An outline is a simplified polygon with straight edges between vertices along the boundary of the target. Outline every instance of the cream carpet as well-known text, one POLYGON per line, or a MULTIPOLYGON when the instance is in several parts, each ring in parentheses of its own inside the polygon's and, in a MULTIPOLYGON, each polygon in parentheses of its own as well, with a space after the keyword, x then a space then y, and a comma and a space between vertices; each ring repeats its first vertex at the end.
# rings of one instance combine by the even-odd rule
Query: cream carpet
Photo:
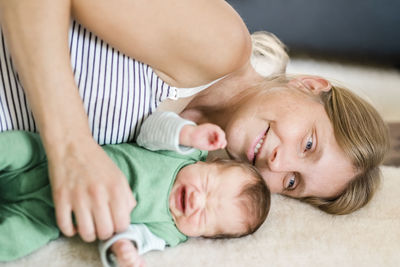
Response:
MULTIPOLYGON (((231 267, 246 266, 391 266, 395 267, 400 266, 400 168, 384 166, 382 169, 384 178, 380 189, 371 203, 361 210, 350 215, 342 216, 333 216, 325 214, 305 204, 277 195, 273 196, 270 215, 265 223, 255 234, 241 239, 221 240, 191 239, 178 247, 161 252, 150 252, 144 256, 148 266, 227 266, 231 267)), ((400 72, 394 69, 307 59, 295 59, 289 64, 288 73, 301 73, 316 74, 339 80, 365 97, 369 98, 388 121, 400 121, 400 72)), ((33 254, 15 262, 0 265, 6 267, 25 266, 29 267, 44 266, 100 266, 96 244, 85 244, 77 238, 68 239, 60 238, 33 254)), ((257 66, 261 71, 263 66, 257 66)))

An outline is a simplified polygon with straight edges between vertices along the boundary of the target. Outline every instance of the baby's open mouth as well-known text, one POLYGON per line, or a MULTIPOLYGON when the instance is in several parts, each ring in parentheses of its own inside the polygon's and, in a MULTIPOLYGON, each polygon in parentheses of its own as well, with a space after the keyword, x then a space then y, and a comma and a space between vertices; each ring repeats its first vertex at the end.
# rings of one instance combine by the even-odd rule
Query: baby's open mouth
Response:
POLYGON ((185 213, 186 205, 186 200, 185 202, 186 196, 186 189, 184 186, 181 193, 181 202, 182 212, 185 213))
POLYGON ((260 139, 256 145, 254 149, 254 155, 252 163, 252 165, 256 165, 255 164, 257 157, 258 154, 261 149, 262 146, 265 140, 267 134, 270 128, 271 127, 268 127, 264 134, 260 139))
POLYGON ((174 195, 175 206, 178 212, 185 215, 186 205, 186 186, 181 185, 177 190, 175 194, 174 195))

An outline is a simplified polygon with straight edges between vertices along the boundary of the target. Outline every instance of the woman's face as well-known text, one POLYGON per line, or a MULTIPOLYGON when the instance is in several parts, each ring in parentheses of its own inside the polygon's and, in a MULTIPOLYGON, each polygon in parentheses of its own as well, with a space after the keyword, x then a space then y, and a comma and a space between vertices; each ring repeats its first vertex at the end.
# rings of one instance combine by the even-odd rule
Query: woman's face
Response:
POLYGON ((257 92, 248 96, 233 114, 225 129, 228 143, 227 150, 232 157, 252 163, 258 168, 266 181, 272 193, 279 193, 297 198, 309 196, 324 197, 334 197, 344 190, 347 184, 356 173, 350 161, 339 146, 335 139, 332 126, 322 104, 318 102, 311 96, 303 91, 319 92, 318 83, 305 81, 304 83, 290 82, 287 86, 274 88, 270 90, 257 92), (297 88, 303 86, 302 90, 297 88))

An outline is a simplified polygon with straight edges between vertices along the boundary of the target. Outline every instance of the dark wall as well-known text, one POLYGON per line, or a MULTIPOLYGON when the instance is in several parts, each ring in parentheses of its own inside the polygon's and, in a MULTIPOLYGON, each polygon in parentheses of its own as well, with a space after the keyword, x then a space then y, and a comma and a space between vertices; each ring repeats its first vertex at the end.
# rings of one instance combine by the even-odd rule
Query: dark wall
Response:
POLYGON ((398 64, 400 60, 400 0, 227 0, 238 12, 242 16, 250 31, 266 30, 274 33, 287 44, 291 52, 302 51, 320 53, 328 53, 351 57, 361 57, 394 62, 398 64))

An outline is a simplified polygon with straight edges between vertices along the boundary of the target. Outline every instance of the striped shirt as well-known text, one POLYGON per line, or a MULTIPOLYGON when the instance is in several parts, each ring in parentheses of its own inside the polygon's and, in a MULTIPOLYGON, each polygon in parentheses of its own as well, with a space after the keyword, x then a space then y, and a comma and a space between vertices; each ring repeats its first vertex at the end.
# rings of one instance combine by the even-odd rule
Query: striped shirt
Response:
MULTIPOLYGON (((155 111, 160 103, 167 98, 174 99, 191 95, 208 87, 210 84, 194 88, 178 88, 170 86, 160 79, 150 66, 128 57, 112 47, 76 22, 72 20, 69 32, 69 43, 72 69, 88 119, 89 125, 94 139, 100 144, 115 144, 135 140, 139 132, 140 127, 145 118, 155 111)), ((10 130, 24 130, 36 132, 37 128, 28 102, 4 40, 3 32, 1 32, 0 51, 0 132, 10 130)))

